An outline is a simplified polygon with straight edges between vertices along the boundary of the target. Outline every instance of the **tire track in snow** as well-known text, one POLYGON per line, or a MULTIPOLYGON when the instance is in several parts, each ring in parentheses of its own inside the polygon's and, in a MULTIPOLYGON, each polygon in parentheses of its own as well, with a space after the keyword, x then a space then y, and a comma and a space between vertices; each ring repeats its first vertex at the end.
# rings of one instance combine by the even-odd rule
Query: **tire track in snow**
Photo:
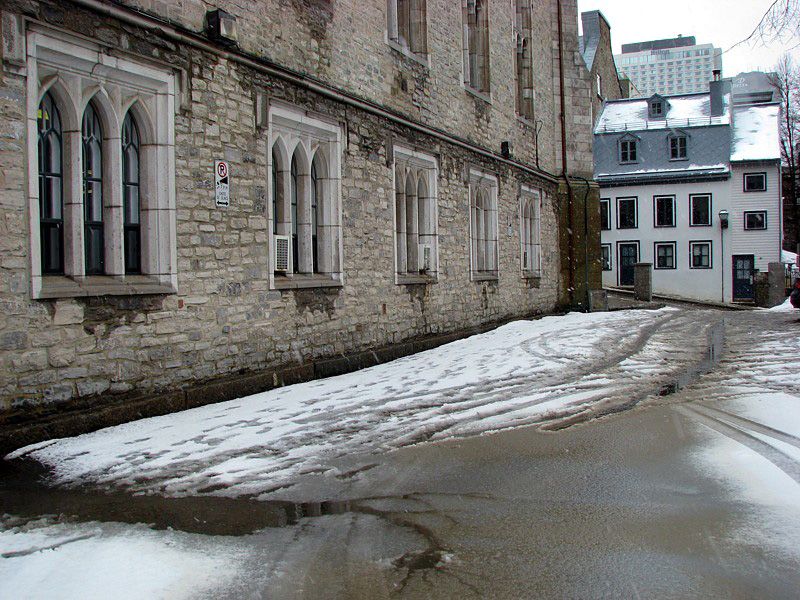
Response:
MULTIPOLYGON (((796 483, 800 484, 800 462, 794 459, 768 443, 756 437, 752 433, 763 433, 760 431, 743 429, 705 412, 694 405, 683 404, 674 406, 673 409, 684 416, 709 428, 726 437, 747 447, 769 461, 793 479, 796 483)), ((776 439, 774 435, 764 434, 776 439)))

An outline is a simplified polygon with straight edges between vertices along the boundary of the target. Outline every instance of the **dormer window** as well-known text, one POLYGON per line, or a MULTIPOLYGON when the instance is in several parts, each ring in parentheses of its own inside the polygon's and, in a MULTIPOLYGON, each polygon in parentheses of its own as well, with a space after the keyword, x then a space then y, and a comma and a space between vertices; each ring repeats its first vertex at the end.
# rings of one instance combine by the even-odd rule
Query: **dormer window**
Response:
POLYGON ((648 113, 650 118, 664 118, 669 108, 669 103, 661 96, 655 93, 648 101, 648 113))
POLYGON ((651 116, 663 116, 663 102, 659 101, 653 101, 650 106, 650 110, 651 116))
POLYGON ((687 157, 687 151, 688 139, 686 135, 671 135, 669 138, 669 146, 670 160, 685 160, 687 157))
POLYGON ((619 152, 619 163, 633 163, 638 162, 638 138, 629 134, 620 139, 618 148, 619 152))

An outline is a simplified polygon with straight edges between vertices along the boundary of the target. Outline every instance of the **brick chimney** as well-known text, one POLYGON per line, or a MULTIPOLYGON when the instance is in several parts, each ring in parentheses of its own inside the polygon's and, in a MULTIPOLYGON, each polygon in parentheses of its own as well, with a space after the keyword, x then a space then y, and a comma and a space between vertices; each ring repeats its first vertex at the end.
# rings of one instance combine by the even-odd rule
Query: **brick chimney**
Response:
POLYGON ((710 101, 711 117, 717 117, 722 116, 725 111, 724 95, 731 91, 731 80, 721 80, 721 72, 718 68, 713 71, 713 81, 709 82, 710 101))

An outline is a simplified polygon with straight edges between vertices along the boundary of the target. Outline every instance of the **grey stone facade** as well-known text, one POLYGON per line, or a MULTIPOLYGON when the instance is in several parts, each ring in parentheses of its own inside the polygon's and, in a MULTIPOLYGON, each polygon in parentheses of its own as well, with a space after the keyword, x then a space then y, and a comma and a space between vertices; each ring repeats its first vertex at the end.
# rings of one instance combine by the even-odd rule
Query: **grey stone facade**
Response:
MULTIPOLYGON (((554 310, 564 295, 558 175, 562 173, 556 1, 533 3, 534 30, 555 32, 553 38, 534 36, 536 111, 540 132, 515 115, 511 28, 515 12, 512 3, 490 3, 491 90, 488 100, 467 92, 462 82, 461 12, 431 1, 428 5, 427 57, 412 56, 386 42, 386 1, 223 2, 220 7, 237 17, 239 47, 229 48, 209 42, 204 33, 207 4, 201 1, 116 3, 9 0, 3 7, 3 64, 0 87, 0 427, 7 430, 83 408, 95 413, 154 397, 150 408, 105 419, 112 422, 215 400, 293 380, 284 374, 330 359, 554 310), (113 57, 122 56, 175 77, 174 164, 160 185, 174 185, 174 207, 164 208, 164 237, 174 230, 173 258, 165 257, 175 289, 153 291, 113 277, 82 284, 81 292, 35 296, 31 281, 39 248, 31 242, 36 157, 32 157, 30 91, 49 82, 29 82, 31 33, 89 40, 113 57), (272 276, 270 162, 270 132, 263 112, 277 102, 294 107, 341 127, 341 285, 278 290, 272 276), (401 144, 436 158, 438 165, 438 279, 431 283, 397 284, 395 275, 393 144, 401 144), (498 264, 497 276, 484 281, 471 276, 469 172, 473 168, 497 178, 498 264), (541 269, 533 278, 520 267, 520 191, 523 186, 541 193, 541 269), (214 160, 226 160, 230 166, 230 206, 215 206, 214 160), (232 377, 251 378, 252 387, 217 386, 232 377), (502 141, 510 141, 511 156, 501 156, 502 141), (208 389, 187 401, 186 389, 208 389)), ((576 2, 563 2, 569 172, 592 173, 589 85, 577 48, 576 2)), ((103 420, 81 421, 70 430, 97 427, 103 420)), ((55 426, 32 437, 63 433, 55 426)), ((311 368, 296 378, 320 374, 311 368)))

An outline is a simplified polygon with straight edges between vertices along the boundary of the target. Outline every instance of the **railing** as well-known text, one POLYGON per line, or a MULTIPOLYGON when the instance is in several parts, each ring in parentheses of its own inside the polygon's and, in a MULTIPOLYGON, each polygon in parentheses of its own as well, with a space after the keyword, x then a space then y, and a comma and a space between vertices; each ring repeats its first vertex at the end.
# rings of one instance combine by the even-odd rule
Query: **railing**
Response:
POLYGON ((719 116, 711 116, 707 117, 700 117, 676 119, 669 119, 647 120, 640 119, 628 121, 607 123, 597 127, 595 133, 615 132, 633 130, 664 129, 668 128, 691 127, 727 124, 727 117, 719 116))

